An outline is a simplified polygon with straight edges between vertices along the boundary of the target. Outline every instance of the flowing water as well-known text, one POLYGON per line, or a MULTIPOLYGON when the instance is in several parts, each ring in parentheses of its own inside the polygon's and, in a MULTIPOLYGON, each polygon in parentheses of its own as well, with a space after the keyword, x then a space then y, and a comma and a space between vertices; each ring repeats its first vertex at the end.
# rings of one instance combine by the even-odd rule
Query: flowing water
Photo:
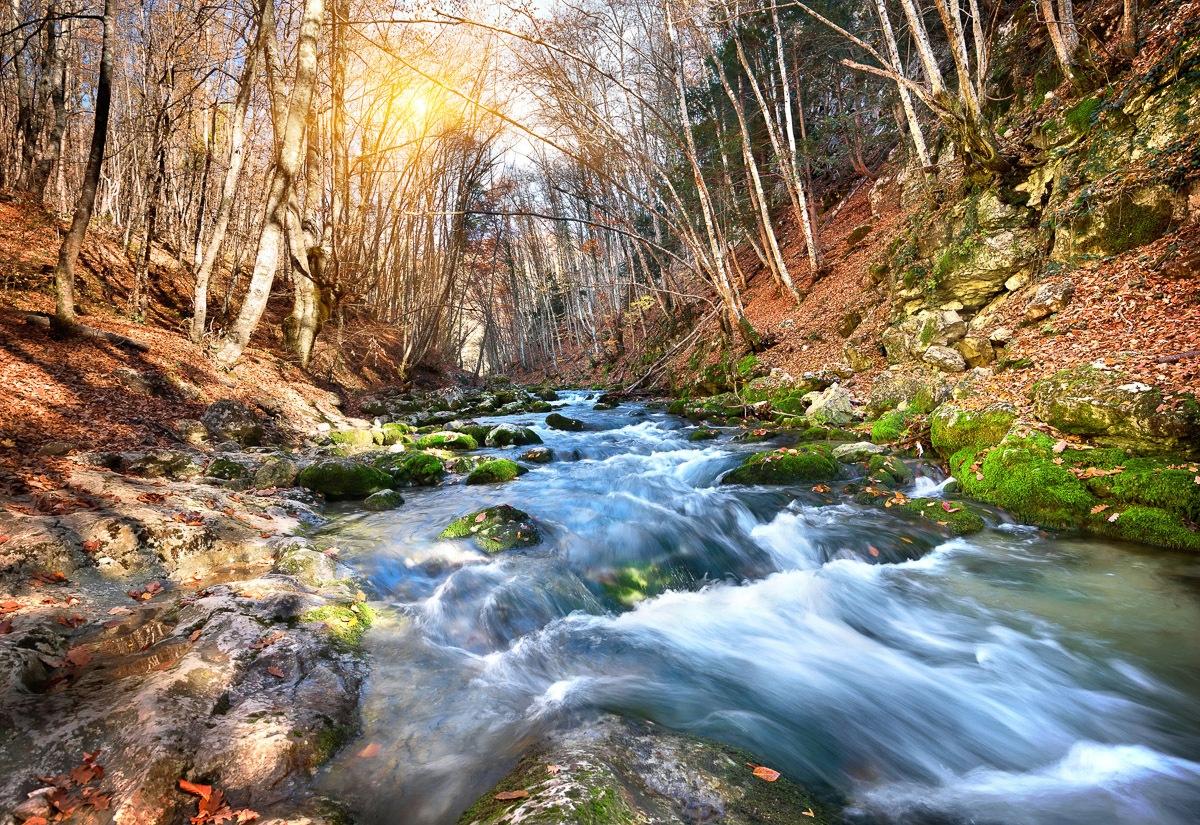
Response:
MULTIPOLYGON (((335 762, 325 781, 370 823, 449 824, 543 733, 602 712, 627 714, 746 747, 773 768, 841 799, 856 823, 1026 823, 1035 824, 1200 823, 1200 559, 1092 540, 1058 539, 998 519, 980 535, 946 541, 933 527, 806 489, 721 487, 716 480, 754 448, 731 441, 688 442, 685 422, 630 405, 599 413, 578 393, 563 412, 589 423, 579 434, 535 428, 560 459, 507 484, 410 491, 401 510, 339 517, 317 537, 372 582, 382 601, 393 607, 365 638, 373 661, 362 742, 380 745, 378 755, 362 758, 360 743, 335 762), (440 529, 461 514, 504 501, 526 510, 544 526, 540 547, 490 558, 463 541, 437 541, 440 529), (668 591, 625 609, 605 589, 632 565, 667 576, 668 591)), ((909 494, 939 495, 938 476, 929 470, 909 494)))

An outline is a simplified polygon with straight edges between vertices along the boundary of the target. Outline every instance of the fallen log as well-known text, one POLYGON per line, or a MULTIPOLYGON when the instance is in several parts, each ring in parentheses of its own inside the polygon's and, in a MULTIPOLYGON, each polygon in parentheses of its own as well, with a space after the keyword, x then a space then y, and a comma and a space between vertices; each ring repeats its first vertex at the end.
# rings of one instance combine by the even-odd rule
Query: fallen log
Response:
MULTIPOLYGON (((67 334, 88 339, 101 340, 141 352, 149 352, 151 348, 148 344, 119 334, 105 331, 84 325, 78 324, 69 330, 66 330, 67 334)), ((21 311, 13 311, 13 313, 29 324, 58 329, 53 323, 52 317, 44 313, 21 311)))

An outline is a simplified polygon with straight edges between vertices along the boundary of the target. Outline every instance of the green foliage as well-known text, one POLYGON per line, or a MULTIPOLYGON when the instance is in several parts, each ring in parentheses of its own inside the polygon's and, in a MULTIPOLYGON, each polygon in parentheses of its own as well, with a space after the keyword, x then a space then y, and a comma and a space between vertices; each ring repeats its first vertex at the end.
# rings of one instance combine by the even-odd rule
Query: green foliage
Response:
POLYGON ((998 406, 976 411, 971 411, 945 404, 935 412, 931 420, 931 443, 941 456, 947 458, 965 447, 969 447, 976 451, 1000 442, 1009 431, 1016 418, 1015 412, 1010 408, 998 406))
POLYGON ((392 486, 392 477, 376 467, 360 463, 348 458, 337 458, 319 461, 310 465, 300 472, 298 479, 299 486, 322 493, 332 499, 359 499, 392 486))
POLYGON ((356 646, 362 635, 374 623, 374 614, 369 606, 361 601, 343 605, 326 605, 307 612, 299 618, 302 623, 323 623, 331 635, 346 646, 356 646))
POLYGON ((915 405, 911 405, 902 410, 894 410, 883 415, 871 425, 871 442, 878 444, 891 443, 899 440, 907 434, 909 422, 921 416, 915 405))
POLYGON ((695 442, 715 439, 719 437, 720 433, 716 430, 709 428, 701 427, 691 433, 688 438, 689 441, 695 442))
POLYGON ((1077 134, 1086 134, 1094 124, 1096 116, 1104 105, 1097 97, 1089 97, 1082 100, 1064 113, 1064 119, 1069 127, 1077 134))

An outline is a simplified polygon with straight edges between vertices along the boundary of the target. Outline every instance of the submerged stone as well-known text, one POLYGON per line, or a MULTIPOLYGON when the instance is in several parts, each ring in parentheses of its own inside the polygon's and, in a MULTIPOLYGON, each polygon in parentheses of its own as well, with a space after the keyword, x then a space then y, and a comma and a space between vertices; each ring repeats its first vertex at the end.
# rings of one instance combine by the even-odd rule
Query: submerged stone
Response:
POLYGON ((419 452, 414 452, 391 456, 386 456, 376 461, 376 466, 389 473, 396 487, 435 486, 440 483, 446 472, 442 462, 434 456, 419 452))
POLYGON ((567 431, 582 431, 584 427, 583 422, 577 419, 570 418, 559 413, 552 413, 545 418, 546 425, 553 429, 567 431))
POLYGON ((376 512, 391 510, 396 508, 404 504, 404 498, 397 490, 382 490, 367 497, 364 502, 364 506, 366 510, 376 512))
POLYGON ((530 428, 519 427, 511 424, 502 424, 490 430, 485 437, 485 443, 487 447, 497 448, 538 444, 542 443, 542 439, 530 428))
POLYGON ((553 451, 545 447, 534 447, 519 455, 522 460, 538 464, 543 464, 550 463, 553 459, 553 451))

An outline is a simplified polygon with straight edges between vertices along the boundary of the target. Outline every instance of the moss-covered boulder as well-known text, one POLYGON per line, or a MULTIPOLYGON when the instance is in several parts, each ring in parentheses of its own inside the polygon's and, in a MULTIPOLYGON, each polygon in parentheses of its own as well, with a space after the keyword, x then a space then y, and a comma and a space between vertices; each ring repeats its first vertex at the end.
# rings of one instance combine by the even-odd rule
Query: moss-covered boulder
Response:
POLYGON ((690 433, 687 440, 694 442, 718 439, 720 434, 717 430, 705 427, 700 427, 690 433))
POLYGON ((646 562, 638 562, 616 568, 597 577, 597 582, 606 596, 623 607, 630 608, 647 599, 661 594, 671 587, 673 580, 673 575, 669 569, 665 569, 658 564, 646 562))
POLYGON ((435 486, 440 483, 446 472, 442 462, 436 457, 422 452, 408 452, 402 454, 384 457, 376 461, 376 466, 388 473, 393 481, 393 487, 435 486))
POLYGON ((298 465, 290 459, 281 457, 267 460, 255 470, 253 477, 253 486, 258 489, 291 487, 295 484, 299 471, 298 465))
POLYGON ((510 424, 502 424, 490 430, 486 436, 485 443, 487 447, 500 448, 511 446, 521 446, 542 443, 542 439, 530 428, 520 427, 510 424))
POLYGON ((839 427, 849 423, 853 420, 855 415, 850 394, 843 388, 835 384, 809 398, 810 402, 805 414, 808 421, 814 425, 839 427))
POLYGON ((151 478, 186 479, 201 475, 202 466, 191 453, 179 450, 151 450, 153 451, 124 454, 123 468, 126 473, 137 476, 151 478))
POLYGON ((382 490, 367 497, 364 501, 363 506, 367 511, 380 512, 395 509, 404 504, 404 498, 397 490, 382 490))
POLYGON ((412 435, 412 427, 406 424, 397 422, 390 422, 383 425, 375 433, 377 443, 383 446, 391 446, 397 444, 409 444, 415 441, 412 435))
POLYGON ((871 441, 876 444, 886 444, 898 441, 910 434, 910 424, 921 416, 915 407, 907 407, 886 413, 871 424, 871 441))
POLYGON ((419 449, 438 449, 456 451, 468 451, 477 449, 479 445, 474 437, 464 432, 442 430, 423 436, 417 440, 416 445, 419 449))
POLYGON ((981 531, 985 526, 984 518, 965 502, 925 498, 919 498, 910 500, 891 509, 897 513, 930 521, 954 535, 965 535, 981 531))
POLYGON ((376 467, 361 463, 348 458, 333 458, 315 462, 302 470, 297 478, 300 486, 323 494, 332 499, 361 499, 381 490, 390 488, 393 483, 391 476, 376 467))
POLYGON ((577 729, 560 733, 534 747, 509 775, 488 791, 458 820, 458 825, 492 825, 499 823, 530 825, 615 825, 709 823, 725 825, 820 825, 842 820, 787 777, 768 782, 753 773, 759 761, 748 752, 712 741, 672 732, 644 721, 606 717, 577 729))
POLYGON ((936 406, 949 398, 952 389, 944 376, 917 371, 890 370, 881 374, 873 383, 865 405, 866 412, 873 417, 902 406, 911 407, 922 413, 931 412, 936 406))
POLYGON ((915 476, 911 468, 902 460, 898 457, 893 455, 874 455, 867 461, 867 468, 871 481, 889 488, 909 484, 914 480, 915 476))
POLYGON ((469 472, 465 482, 470 485, 498 483, 510 481, 527 472, 525 468, 508 459, 493 459, 484 462, 469 472))
POLYGON ((584 430, 584 425, 582 421, 565 416, 559 413, 552 413, 546 417, 545 422, 547 426, 553 429, 565 431, 573 431, 575 432, 584 430))
POLYGON ((758 453, 751 456, 739 467, 726 474, 721 480, 721 484, 750 484, 787 485, 832 480, 837 476, 838 466, 828 453, 814 446, 783 448, 775 451, 758 453))
POLYGON ((1200 464, 1174 463, 1169 459, 1131 458, 1121 449, 1084 450, 1057 443, 1042 434, 1011 432, 999 444, 978 452, 967 446, 950 458, 951 469, 966 496, 1002 507, 1024 522, 1055 529, 1080 529, 1087 533, 1181 550, 1200 551, 1200 537, 1194 518, 1200 514, 1200 499, 1187 485, 1188 477, 1194 483, 1200 464))
POLYGON ((467 423, 457 425, 452 428, 454 431, 468 434, 481 444, 485 443, 488 436, 495 427, 488 425, 467 423))
POLYGON ((529 514, 506 504, 502 504, 471 513, 456 520, 446 527, 439 537, 445 539, 471 538, 480 549, 490 554, 494 554, 510 549, 535 546, 541 542, 541 534, 529 514))
POLYGON ((225 457, 218 457, 211 461, 205 470, 205 474, 210 477, 226 480, 236 480, 247 476, 250 472, 247 466, 241 463, 225 457))
POLYGON ((1037 418, 1065 433, 1090 437, 1101 445, 1118 447, 1139 452, 1158 452, 1176 450, 1194 452, 1200 449, 1200 405, 1191 397, 1167 404, 1160 389, 1129 379, 1120 373, 1085 365, 1064 370, 1034 385, 1029 392, 1037 418))
POLYGON ((844 463, 855 463, 868 460, 873 456, 883 453, 885 448, 873 443, 865 442, 854 442, 852 443, 842 444, 834 448, 832 452, 832 457, 844 463))
POLYGON ((946 458, 963 449, 969 447, 976 451, 998 443, 1007 435, 1016 419, 1016 412, 1012 405, 1002 403, 991 405, 981 410, 967 410, 954 405, 944 404, 935 411, 930 420, 932 444, 942 457, 946 458))
POLYGON ((365 602, 352 602, 339 605, 333 604, 323 606, 302 614, 299 621, 305 624, 322 624, 328 632, 344 646, 353 647, 357 645, 363 635, 374 622, 374 613, 365 602))
POLYGON ((333 444, 350 451, 370 449, 376 444, 371 429, 347 429, 330 432, 329 437, 333 444))

